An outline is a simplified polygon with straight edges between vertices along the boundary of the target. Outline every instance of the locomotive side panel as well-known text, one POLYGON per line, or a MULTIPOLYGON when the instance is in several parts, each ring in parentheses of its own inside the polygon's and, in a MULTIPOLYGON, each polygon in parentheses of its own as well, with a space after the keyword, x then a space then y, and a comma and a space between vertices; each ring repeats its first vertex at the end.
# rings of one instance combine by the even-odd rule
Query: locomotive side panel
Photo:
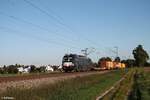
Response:
POLYGON ((85 71, 90 69, 91 66, 92 68, 92 63, 91 59, 88 58, 84 56, 73 54, 69 54, 71 55, 65 55, 63 58, 62 64, 63 68, 63 69, 65 72, 70 71, 74 71, 72 70, 77 71, 85 71))

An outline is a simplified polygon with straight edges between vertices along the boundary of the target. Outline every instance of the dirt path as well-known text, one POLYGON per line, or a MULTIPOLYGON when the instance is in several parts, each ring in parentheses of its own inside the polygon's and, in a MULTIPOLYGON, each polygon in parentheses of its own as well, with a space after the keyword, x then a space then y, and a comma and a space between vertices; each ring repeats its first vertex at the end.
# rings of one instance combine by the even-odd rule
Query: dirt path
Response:
POLYGON ((84 72, 80 73, 82 72, 76 73, 65 73, 49 75, 44 76, 40 75, 42 76, 29 76, 13 77, 1 78, 0 85, 0 91, 5 91, 7 88, 12 87, 26 88, 37 87, 44 84, 44 85, 48 84, 52 83, 50 84, 63 80, 77 77, 81 77, 95 74, 101 74, 109 72, 110 71, 102 71, 100 72, 84 72))
POLYGON ((150 72, 150 67, 144 67, 144 71, 149 72, 150 72))

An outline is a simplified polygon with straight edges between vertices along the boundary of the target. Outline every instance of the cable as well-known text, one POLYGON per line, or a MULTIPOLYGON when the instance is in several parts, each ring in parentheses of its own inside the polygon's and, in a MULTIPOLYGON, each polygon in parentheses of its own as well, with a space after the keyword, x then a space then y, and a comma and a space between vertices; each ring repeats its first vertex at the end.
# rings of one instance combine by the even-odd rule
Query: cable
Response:
POLYGON ((65 44, 54 41, 48 39, 44 39, 44 38, 33 35, 29 34, 27 36, 27 34, 20 31, 8 28, 9 27, 0 26, 0 29, 4 29, 3 30, 14 32, 12 33, 18 35, 25 37, 23 36, 25 36, 29 38, 31 38, 41 41, 46 42, 51 44, 55 44, 61 46, 70 47, 76 49, 80 49, 80 48, 72 46, 65 44), (22 32, 24 34, 21 34, 22 32), (20 34, 19 34, 19 33, 20 33, 20 34))
MULTIPOLYGON (((42 9, 33 3, 28 0, 22 0, 24 1, 28 4, 32 6, 34 8, 38 10, 44 14, 51 18, 57 22, 61 25, 67 28, 68 29, 73 33, 75 32, 69 27, 69 26, 64 23, 59 19, 58 19, 52 15, 50 14, 46 11, 42 9)), ((92 41, 88 39, 82 35, 82 38, 83 39, 87 41, 92 44, 96 45, 98 47, 103 45, 101 45, 96 43, 95 43, 92 41)), ((103 46, 105 48, 111 50, 109 51, 114 51, 110 49, 111 48, 105 47, 103 46)), ((76 35, 78 38, 81 38, 81 37, 76 35)), ((59 16, 57 15, 55 14, 55 16, 59 16)))
MULTIPOLYGON (((46 15, 56 21, 56 22, 70 30, 73 34, 75 32, 67 25, 55 17, 44 10, 39 7, 33 3, 27 0, 22 0, 34 8, 38 10, 42 13, 46 15)), ((86 38, 83 39, 87 40, 89 42, 86 38)), ((80 38, 79 35, 78 38, 80 38)), ((55 15, 57 16, 56 13, 55 15)))
MULTIPOLYGON (((8 17, 15 20, 25 23, 29 24, 35 27, 43 30, 49 33, 51 33, 51 31, 50 31, 46 28, 39 25, 33 23, 25 20, 17 17, 15 16, 9 15, 5 13, 0 11, 0 14, 8 17)), ((56 33, 51 35, 55 35, 56 37, 56 35, 60 37, 58 38, 60 38, 64 41, 69 40, 69 43, 71 43, 71 41, 73 45, 74 43, 73 44, 74 41, 68 39, 67 40, 65 36, 64 38, 64 36, 59 34, 55 32, 52 33, 56 33)))
POLYGON ((54 20, 55 20, 60 24, 66 27, 69 27, 67 26, 59 20, 45 11, 36 5, 31 2, 27 0, 22 0, 27 3, 33 7, 37 9, 41 12, 50 17, 54 20))
MULTIPOLYGON (((39 10, 41 12, 54 20, 61 25, 64 26, 68 29, 73 33, 75 32, 67 25, 62 22, 61 19, 58 19, 54 16, 50 14, 36 5, 33 3, 27 0, 22 0, 24 1, 30 5, 34 8, 39 10)), ((95 46, 99 47, 99 44, 96 43, 90 40, 83 36, 82 37, 83 39, 84 37, 84 40, 88 41, 90 43, 95 45, 95 46)), ((32 23, 28 22, 24 20, 23 21, 23 22, 27 22, 27 23, 35 26, 41 29, 47 30, 48 32, 50 31, 38 25, 36 25, 32 23)), ((16 17, 12 16, 10 16, 11 18, 16 19, 16 17)), ((110 50, 110 48, 106 48, 108 49, 111 51, 113 50, 110 50)), ((80 38, 81 38, 81 37, 77 36, 80 38)), ((55 15, 57 16, 56 13, 55 15)), ((60 35, 60 34, 59 33, 59 35, 60 35)), ((101 46, 102 46, 102 45, 101 44, 101 46)))

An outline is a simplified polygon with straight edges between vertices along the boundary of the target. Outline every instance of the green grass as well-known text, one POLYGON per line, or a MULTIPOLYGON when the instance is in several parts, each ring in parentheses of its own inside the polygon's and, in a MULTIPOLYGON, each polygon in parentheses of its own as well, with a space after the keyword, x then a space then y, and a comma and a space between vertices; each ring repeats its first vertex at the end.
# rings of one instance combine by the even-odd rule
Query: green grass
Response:
POLYGON ((20 74, 0 74, 0 77, 9 77, 14 76, 18 76, 20 74))
POLYGON ((126 78, 124 80, 114 86, 115 88, 112 90, 106 95, 101 99, 105 100, 123 100, 127 98, 127 94, 130 89, 131 89, 133 82, 133 77, 135 70, 133 69, 129 69, 128 73, 126 74, 124 78, 126 78))
POLYGON ((121 83, 117 85, 114 87, 116 88, 111 91, 105 96, 104 96, 103 100, 150 100, 150 72, 148 71, 144 71, 144 69, 142 68, 133 68, 131 69, 130 69, 126 75, 124 80, 120 82, 121 83))
POLYGON ((128 100, 150 100, 150 72, 148 71, 143 70, 145 69, 139 68, 135 70, 137 71, 136 72, 134 76, 134 82, 131 93, 130 94, 128 100))
POLYGON ((44 72, 36 73, 37 72, 33 73, 24 73, 10 74, 0 74, 0 77, 14 77, 27 76, 38 75, 42 75, 51 74, 62 73, 60 72, 56 72, 58 71, 54 72, 47 72, 49 73, 44 72))
POLYGON ((37 88, 26 89, 16 88, 10 88, 4 93, 0 94, 2 96, 0 97, 7 96, 14 97, 15 99, 16 100, 93 100, 102 93, 106 90, 111 86, 125 74, 125 71, 117 70, 119 71, 113 71, 106 74, 97 74, 89 76, 81 77, 79 77, 67 80, 61 81, 55 84, 51 85, 44 85, 37 88))
POLYGON ((138 86, 137 89, 138 87, 141 94, 141 99, 144 100, 150 100, 150 72, 146 72, 142 71, 138 73, 138 77, 137 82, 138 86))

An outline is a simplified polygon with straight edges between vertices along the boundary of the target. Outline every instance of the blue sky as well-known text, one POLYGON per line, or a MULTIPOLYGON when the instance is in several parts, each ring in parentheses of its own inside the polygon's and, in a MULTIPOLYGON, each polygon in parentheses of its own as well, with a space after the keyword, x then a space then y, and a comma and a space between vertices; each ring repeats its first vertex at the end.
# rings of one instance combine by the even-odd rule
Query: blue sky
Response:
POLYGON ((0 0, 0 65, 5 65, 18 63, 21 64, 37 64, 35 65, 44 64, 61 64, 62 57, 66 53, 74 53, 81 54, 81 49, 94 47, 96 49, 95 52, 90 54, 89 56, 93 61, 97 61, 101 56, 108 56, 113 57, 116 55, 108 49, 115 50, 114 46, 118 46, 119 50, 119 56, 123 59, 132 58, 132 51, 138 44, 142 44, 150 55, 150 39, 149 41, 150 33, 150 0, 0 0), (35 5, 33 8, 29 2, 35 5))

